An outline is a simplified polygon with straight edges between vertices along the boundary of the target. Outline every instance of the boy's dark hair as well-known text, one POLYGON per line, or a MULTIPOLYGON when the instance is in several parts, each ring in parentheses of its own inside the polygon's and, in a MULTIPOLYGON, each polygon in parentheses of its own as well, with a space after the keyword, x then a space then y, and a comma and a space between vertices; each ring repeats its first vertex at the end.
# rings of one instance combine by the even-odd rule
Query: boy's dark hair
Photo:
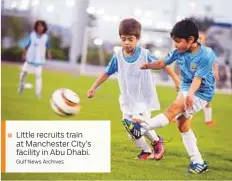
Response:
POLYGON ((171 31, 170 35, 171 35, 172 38, 183 38, 187 40, 188 40, 190 36, 193 36, 194 38, 194 42, 196 42, 198 40, 199 36, 198 28, 193 19, 191 18, 188 18, 184 19, 176 23, 171 31))
POLYGON ((44 32, 42 33, 46 33, 48 29, 46 22, 42 20, 37 20, 34 25, 34 31, 38 32, 38 27, 40 23, 44 28, 44 32))
POLYGON ((120 36, 125 35, 133 35, 137 38, 139 39, 141 34, 141 24, 136 20, 132 18, 128 19, 126 19, 122 20, 119 26, 119 34, 120 36))

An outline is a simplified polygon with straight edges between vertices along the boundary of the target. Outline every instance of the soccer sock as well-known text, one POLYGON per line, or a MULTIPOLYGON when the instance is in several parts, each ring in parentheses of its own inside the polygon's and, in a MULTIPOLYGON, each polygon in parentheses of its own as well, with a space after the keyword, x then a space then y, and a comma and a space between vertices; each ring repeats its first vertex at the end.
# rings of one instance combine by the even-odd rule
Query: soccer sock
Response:
POLYGON ((212 121, 212 109, 210 106, 209 108, 205 107, 204 109, 204 113, 205 121, 206 123, 212 121))
POLYGON ((182 133, 181 134, 184 145, 189 156, 191 161, 195 164, 196 163, 204 164, 202 163, 204 162, 200 153, 197 146, 197 141, 195 136, 192 130, 189 130, 189 131, 182 133))
POLYGON ((36 76, 36 95, 39 96, 41 95, 42 83, 42 77, 40 76, 36 76))
POLYGON ((20 81, 19 86, 22 87, 24 86, 25 82, 25 78, 27 74, 26 72, 21 72, 20 75, 20 81))
POLYGON ((140 137, 142 138, 136 139, 135 138, 135 143, 137 147, 141 149, 142 151, 146 152, 150 152, 151 154, 151 150, 149 146, 146 141, 144 136, 140 137))
POLYGON ((158 141, 159 139, 159 138, 156 132, 154 131, 156 130, 151 130, 149 131, 144 134, 151 142, 158 141))
POLYGON ((165 115, 161 113, 162 114, 159 114, 156 116, 150 119, 149 120, 142 123, 140 124, 144 127, 142 128, 141 129, 141 133, 144 134, 149 130, 153 128, 157 128, 165 126, 169 124, 169 120, 168 119, 165 115))

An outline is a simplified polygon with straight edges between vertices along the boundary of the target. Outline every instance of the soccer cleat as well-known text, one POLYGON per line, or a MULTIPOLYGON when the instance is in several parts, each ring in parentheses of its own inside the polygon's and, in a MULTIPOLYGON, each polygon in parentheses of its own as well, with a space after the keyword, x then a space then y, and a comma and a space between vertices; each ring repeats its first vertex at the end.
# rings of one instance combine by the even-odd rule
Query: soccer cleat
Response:
POLYGON ((162 159, 164 155, 164 152, 163 139, 159 136, 158 135, 159 139, 158 141, 154 141, 152 144, 154 157, 155 160, 160 160, 162 159))
POLYGON ((215 126, 215 122, 213 121, 207 121, 204 123, 208 126, 213 127, 215 126))
POLYGON ((141 127, 143 127, 138 123, 134 123, 127 119, 124 119, 123 122, 124 126, 128 132, 132 137, 134 139, 138 139, 142 137, 141 131, 141 127))
POLYGON ((153 159, 152 153, 148 152, 146 152, 142 151, 138 156, 139 159, 144 160, 149 160, 153 159))
POLYGON ((208 165, 205 161, 203 164, 195 163, 196 164, 191 163, 189 166, 188 171, 188 173, 197 174, 201 174, 207 172, 209 169, 208 165))

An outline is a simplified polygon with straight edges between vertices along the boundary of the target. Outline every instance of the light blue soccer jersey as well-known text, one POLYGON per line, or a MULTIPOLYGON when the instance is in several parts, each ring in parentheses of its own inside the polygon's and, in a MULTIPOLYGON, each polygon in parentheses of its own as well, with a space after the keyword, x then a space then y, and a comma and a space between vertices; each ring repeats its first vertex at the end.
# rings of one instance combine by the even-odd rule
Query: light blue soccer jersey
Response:
POLYGON ((215 80, 213 72, 213 62, 216 60, 216 56, 212 49, 208 47, 201 45, 200 44, 200 49, 195 53, 186 52, 182 53, 178 53, 177 49, 170 53, 165 58, 165 62, 167 66, 175 61, 176 61, 180 69, 181 73, 181 91, 188 91, 194 77, 198 77, 202 78, 202 82, 200 86, 200 87, 195 94, 202 99, 208 101, 208 102, 212 100, 214 94, 215 84, 215 80))
MULTIPOLYGON (((25 47, 29 47, 31 43, 31 35, 28 35, 23 41, 24 48, 25 47)), ((50 47, 50 40, 48 39, 46 43, 46 48, 49 49, 50 47)), ((36 33, 36 37, 40 38, 40 35, 36 33)))
POLYGON ((33 31, 24 41, 24 44, 27 49, 26 59, 27 63, 28 63, 34 66, 40 66, 44 64, 45 63, 46 55, 46 50, 50 47, 49 38, 47 34, 40 35, 33 31))
MULTIPOLYGON (((118 70, 117 59, 115 55, 114 54, 111 58, 111 59, 105 71, 108 76, 109 76, 117 72, 118 70)), ((124 57, 125 61, 129 63, 133 63, 134 62, 139 58, 141 51, 141 47, 139 47, 137 46, 133 55, 129 57, 124 57)), ((158 59, 153 55, 153 54, 149 52, 147 58, 148 58, 148 62, 150 63, 158 59)))

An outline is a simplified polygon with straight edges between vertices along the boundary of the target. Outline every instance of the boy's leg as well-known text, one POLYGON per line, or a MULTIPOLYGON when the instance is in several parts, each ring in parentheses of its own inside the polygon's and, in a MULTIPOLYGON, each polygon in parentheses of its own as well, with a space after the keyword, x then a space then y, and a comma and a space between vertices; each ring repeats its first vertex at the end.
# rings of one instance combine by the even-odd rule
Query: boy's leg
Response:
MULTIPOLYGON (((184 101, 183 97, 179 96, 179 98, 174 101, 165 112, 165 113, 158 114, 158 115, 142 123, 141 124, 141 134, 143 135, 147 134, 148 131, 154 128, 156 128, 163 127, 167 125, 179 114, 184 110, 184 101)), ((154 152, 154 158, 157 160, 159 160, 163 158, 164 154, 164 150, 163 141, 161 137, 159 137, 159 140, 154 142, 152 144, 154 152)))
MULTIPOLYGON (((159 141, 159 137, 155 131, 156 130, 150 130, 144 134, 145 137, 149 139, 152 143, 156 141, 159 141)), ((143 113, 140 113, 138 117, 135 116, 137 115, 133 115, 132 120, 133 118, 137 119, 141 119, 142 121, 149 120, 151 117, 151 112, 147 112, 143 113)))
POLYGON ((152 153, 155 160, 159 160, 163 158, 164 154, 164 150, 163 141, 162 137, 158 136, 154 130, 151 130, 147 131, 144 135, 152 142, 151 144, 153 148, 153 152, 152 153))
MULTIPOLYGON (((146 121, 141 123, 141 124, 129 122, 130 123, 126 125, 128 129, 133 136, 138 139, 139 138, 150 130, 154 128, 162 127, 168 124, 178 115, 184 111, 184 95, 182 94, 180 94, 177 98, 165 112, 165 113, 158 114, 158 115, 146 121)), ((159 138, 159 141, 155 144, 153 144, 154 154, 154 158, 157 160, 162 159, 164 155, 164 151, 162 138, 159 138)))
POLYGON ((197 146, 197 140, 194 133, 193 132, 190 127, 191 123, 191 118, 187 118, 183 115, 181 115, 178 119, 178 128, 180 132, 182 137, 183 143, 189 156, 191 161, 195 164, 196 163, 203 164, 203 162, 204 162, 200 153, 197 146))
POLYGON ((38 66, 40 67, 35 67, 35 71, 36 85, 36 95, 39 99, 41 96, 42 82, 42 66, 38 66))
POLYGON ((182 136, 183 142, 188 154, 190 157, 191 163, 189 166, 189 172, 197 174, 203 173, 207 171, 208 171, 208 166, 206 162, 204 162, 200 153, 197 146, 197 141, 195 136, 193 132, 190 128, 190 119, 192 116, 193 115, 203 109, 208 103, 208 102, 196 96, 194 96, 193 99, 193 103, 192 108, 184 111, 182 115, 178 118, 178 126, 182 136))
MULTIPOLYGON (((149 146, 146 141, 144 136, 142 136, 142 137, 138 139, 134 139, 131 135, 130 132, 128 136, 128 137, 132 139, 137 147, 140 149, 141 149, 141 153, 137 156, 141 159, 144 160, 151 159, 151 152, 152 152, 149 146)), ((123 117, 123 124, 125 124, 125 120, 130 120, 132 119, 132 115, 126 114, 124 112, 123 117)))
MULTIPOLYGON (((164 152, 163 141, 161 137, 157 135, 156 131, 154 130, 150 130, 148 131, 143 135, 151 141, 151 144, 153 148, 153 152, 152 152, 154 159, 159 160, 163 158, 164 152)), ((151 118, 151 114, 150 112, 148 113, 144 113, 144 119, 142 120, 146 121, 144 120, 149 120, 151 118)))
POLYGON ((205 122, 207 125, 212 126, 214 125, 214 122, 212 120, 212 109, 210 105, 210 103, 208 103, 204 109, 202 110, 204 110, 204 114, 205 122))
POLYGON ((193 100, 194 104, 191 110, 184 110, 184 99, 185 93, 181 93, 177 98, 166 111, 164 114, 160 114, 149 120, 144 123, 141 123, 141 127, 137 126, 139 125, 134 124, 134 129, 133 126, 129 125, 132 134, 133 134, 137 137, 141 136, 149 130, 155 127, 162 127, 169 123, 173 119, 178 115, 182 113, 185 118, 186 119, 181 118, 183 119, 180 125, 181 125, 181 130, 186 132, 182 133, 183 141, 183 142, 187 144, 185 145, 188 152, 194 153, 193 160, 195 160, 195 162, 200 162, 198 163, 191 163, 189 169, 192 173, 202 173, 206 171, 208 171, 208 167, 206 163, 201 164, 202 160, 201 156, 198 149, 196 145, 196 140, 195 136, 191 130, 190 129, 189 122, 185 120, 190 117, 195 113, 201 110, 206 106, 207 102, 195 96, 194 96, 193 100), (136 131, 133 130, 136 129, 136 131), (140 134, 137 133, 139 132, 140 134))
POLYGON ((183 94, 179 94, 177 98, 167 109, 164 113, 161 113, 154 117, 146 121, 144 122, 146 123, 141 123, 142 127, 143 125, 142 131, 146 132, 146 129, 149 130, 153 128, 158 128, 163 127, 167 125, 178 115, 184 111, 184 96, 183 94), (145 130, 143 129, 144 127, 145 129, 145 130))
POLYGON ((198 174, 206 172, 209 170, 207 163, 203 160, 200 152, 199 151, 197 144, 197 140, 194 133, 193 132, 190 127, 191 123, 191 117, 189 118, 187 118, 183 115, 181 115, 178 119, 178 127, 181 134, 183 143, 188 154, 190 158, 191 162, 188 169, 189 172, 192 173, 198 174))
POLYGON ((140 137, 142 138, 137 139, 133 139, 129 133, 128 136, 135 144, 136 146, 137 147, 142 151, 137 155, 139 159, 144 160, 149 160, 154 158, 152 154, 152 151, 146 141, 145 136, 140 137))
POLYGON ((159 137, 155 131, 156 130, 150 130, 144 134, 145 137, 149 139, 152 143, 156 141, 159 141, 159 137))
POLYGON ((20 74, 20 80, 18 88, 18 92, 21 94, 23 91, 24 90, 25 78, 27 74, 27 72, 23 72, 23 70, 20 74))
POLYGON ((30 68, 28 64, 25 62, 23 66, 22 70, 20 74, 20 78, 19 82, 18 91, 20 94, 22 93, 24 89, 25 79, 29 68, 30 68))

